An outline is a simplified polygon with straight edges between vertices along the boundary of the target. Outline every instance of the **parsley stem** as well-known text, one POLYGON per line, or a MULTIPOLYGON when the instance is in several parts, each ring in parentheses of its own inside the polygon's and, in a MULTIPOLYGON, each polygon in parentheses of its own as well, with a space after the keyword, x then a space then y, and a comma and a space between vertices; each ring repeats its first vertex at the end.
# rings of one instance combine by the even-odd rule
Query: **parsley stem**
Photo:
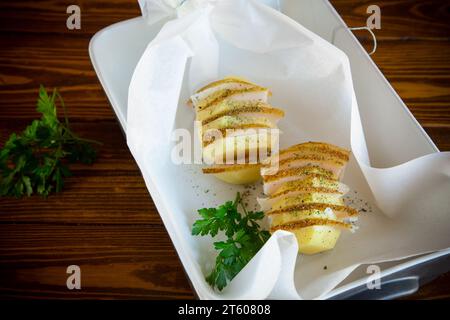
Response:
POLYGON ((66 127, 69 128, 69 122, 67 114, 67 111, 64 101, 62 97, 58 91, 56 91, 56 94, 60 101, 61 105, 63 109, 64 116, 65 122, 66 127))
POLYGON ((248 213, 244 204, 242 201, 242 198, 239 192, 237 192, 236 201, 235 199, 236 207, 238 206, 236 205, 240 205, 243 210, 245 217, 249 216, 248 215, 248 213))
POLYGON ((234 207, 238 208, 237 207, 237 206, 240 201, 240 194, 241 193, 237 192, 234 203, 234 207))
POLYGON ((79 141, 85 142, 92 143, 99 145, 103 145, 103 143, 99 141, 91 139, 82 138, 77 136, 76 137, 75 135, 74 140, 79 141))
POLYGON ((63 125, 60 125, 63 127, 64 131, 68 133, 71 136, 66 140, 81 141, 90 143, 94 143, 98 145, 103 145, 103 143, 96 140, 90 139, 82 138, 76 135, 70 128, 63 125))

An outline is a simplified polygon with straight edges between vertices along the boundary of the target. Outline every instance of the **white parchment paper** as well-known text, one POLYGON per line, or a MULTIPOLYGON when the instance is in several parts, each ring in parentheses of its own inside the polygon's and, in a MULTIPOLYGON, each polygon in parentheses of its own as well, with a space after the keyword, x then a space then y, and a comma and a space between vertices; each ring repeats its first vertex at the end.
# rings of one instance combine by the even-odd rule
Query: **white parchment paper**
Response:
POLYGON ((143 174, 147 186, 184 265, 200 298, 217 299, 262 299, 266 298, 285 299, 322 298, 361 264, 396 260, 428 252, 445 249, 450 246, 450 153, 433 153, 388 169, 371 167, 351 77, 349 61, 343 52, 281 13, 255 0, 184 1, 140 0, 140 6, 149 23, 171 16, 158 35, 148 46, 135 69, 129 89, 127 123, 127 142, 143 174), (277 231, 255 257, 223 292, 212 291, 203 278, 211 269, 214 262, 213 239, 190 236, 191 225, 198 217, 196 210, 205 206, 215 206, 233 198, 242 187, 227 185, 209 176, 201 175, 199 165, 175 165, 170 158, 175 141, 171 140, 173 128, 184 128, 192 132, 194 113, 184 104, 190 94, 200 86, 228 75, 238 75, 272 89, 271 103, 286 110, 286 117, 278 125, 284 133, 280 138, 282 147, 309 140, 324 141, 352 149, 352 156, 344 180, 358 195, 359 201, 370 202, 373 208, 371 213, 363 214, 358 224, 360 228, 355 234, 343 234, 333 251, 312 256, 297 255, 297 243, 294 235, 284 231, 277 231))

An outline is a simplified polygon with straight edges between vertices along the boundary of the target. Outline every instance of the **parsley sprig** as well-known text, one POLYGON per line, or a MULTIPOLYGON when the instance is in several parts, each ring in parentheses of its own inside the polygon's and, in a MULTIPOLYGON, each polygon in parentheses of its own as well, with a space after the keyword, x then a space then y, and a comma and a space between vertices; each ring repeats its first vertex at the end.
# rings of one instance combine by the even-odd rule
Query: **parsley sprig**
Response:
POLYGON ((192 235, 210 235, 214 237, 222 230, 228 239, 224 241, 213 242, 215 249, 219 251, 215 266, 211 272, 206 278, 207 282, 213 287, 217 287, 220 291, 239 273, 270 237, 270 232, 261 229, 257 221, 264 217, 264 213, 260 211, 247 211, 239 192, 234 201, 229 201, 217 208, 204 208, 197 211, 203 218, 198 220, 193 224, 192 235), (238 211, 238 208, 242 208, 243 214, 238 211))
POLYGON ((100 142, 78 137, 70 128, 63 99, 55 88, 50 96, 42 85, 39 90, 39 97, 37 103, 37 111, 41 113, 41 118, 33 121, 21 134, 12 133, 0 151, 0 196, 12 196, 19 197, 36 193, 47 197, 53 190, 57 192, 62 190, 64 183, 64 178, 72 175, 67 164, 78 162, 89 164, 96 160, 96 151, 91 144, 100 142), (64 122, 59 121, 57 115, 56 99, 58 99, 63 109, 64 115, 64 122))

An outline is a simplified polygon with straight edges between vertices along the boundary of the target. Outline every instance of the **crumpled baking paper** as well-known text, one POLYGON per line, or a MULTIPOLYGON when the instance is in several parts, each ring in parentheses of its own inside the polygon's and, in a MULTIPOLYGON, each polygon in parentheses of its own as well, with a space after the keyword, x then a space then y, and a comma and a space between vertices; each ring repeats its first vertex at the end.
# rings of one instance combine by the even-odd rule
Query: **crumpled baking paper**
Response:
POLYGON ((359 265, 399 259, 448 248, 450 244, 450 153, 429 154, 394 167, 382 168, 371 167, 351 77, 349 61, 343 52, 281 13, 255 0, 182 1, 140 0, 140 4, 145 18, 151 23, 170 17, 155 39, 149 43, 136 68, 129 87, 127 126, 127 143, 141 170, 148 188, 187 272, 200 298, 209 299, 305 299, 322 298, 340 283, 359 265), (202 207, 216 205, 233 198, 239 187, 232 187, 200 173, 199 165, 176 165, 171 160, 174 143, 172 132, 176 127, 192 131, 194 112, 184 104, 190 94, 200 86, 228 75, 238 75, 271 89, 273 93, 271 103, 286 110, 286 117, 280 123, 282 147, 309 140, 328 142, 352 149, 353 157, 348 165, 344 181, 365 201, 372 202, 373 212, 362 215, 358 224, 360 228, 355 234, 342 234, 334 250, 313 256, 298 255, 296 237, 289 232, 277 231, 253 259, 222 292, 213 291, 203 279, 214 263, 213 240, 205 237, 193 237, 190 233, 192 224, 198 217, 196 210, 202 207), (212 190, 208 195, 201 188, 212 190))

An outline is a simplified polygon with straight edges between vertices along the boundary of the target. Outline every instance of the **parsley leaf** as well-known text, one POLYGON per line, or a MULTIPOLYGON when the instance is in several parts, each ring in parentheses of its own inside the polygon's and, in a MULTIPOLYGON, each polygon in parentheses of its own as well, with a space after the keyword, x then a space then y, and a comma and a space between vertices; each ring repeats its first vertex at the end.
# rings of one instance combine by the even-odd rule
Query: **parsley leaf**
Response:
POLYGON ((78 137, 70 128, 63 99, 55 88, 50 96, 42 85, 39 90, 39 97, 37 103, 37 111, 41 113, 41 118, 33 121, 21 134, 12 133, 0 151, 0 196, 10 196, 21 197, 25 195, 29 196, 34 193, 47 197, 52 191, 59 192, 64 188, 64 178, 71 175, 68 164, 78 162, 89 164, 96 160, 96 151, 91 144, 99 142, 78 137), (64 122, 60 122, 57 115, 57 98, 64 111, 64 122))
POLYGON ((238 274, 253 257, 270 237, 270 232, 261 229, 257 221, 264 218, 264 213, 260 211, 256 212, 246 210, 245 206, 239 193, 238 192, 235 201, 229 201, 217 208, 204 208, 197 211, 202 218, 198 220, 193 224, 192 235, 210 235, 214 238, 221 230, 227 237, 227 241, 222 241, 214 242, 215 249, 219 251, 215 266, 211 272, 205 279, 213 288, 216 287, 221 290, 238 274), (239 206, 243 210, 243 215, 238 210, 239 206))

